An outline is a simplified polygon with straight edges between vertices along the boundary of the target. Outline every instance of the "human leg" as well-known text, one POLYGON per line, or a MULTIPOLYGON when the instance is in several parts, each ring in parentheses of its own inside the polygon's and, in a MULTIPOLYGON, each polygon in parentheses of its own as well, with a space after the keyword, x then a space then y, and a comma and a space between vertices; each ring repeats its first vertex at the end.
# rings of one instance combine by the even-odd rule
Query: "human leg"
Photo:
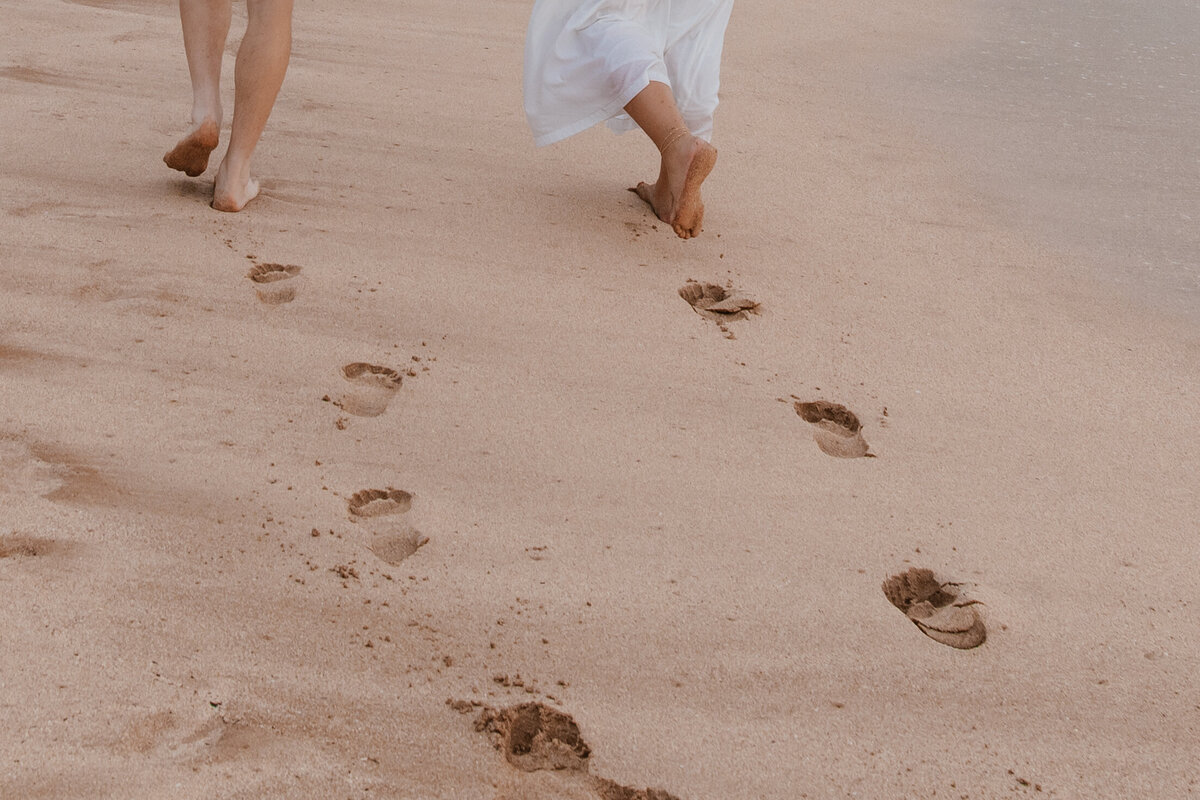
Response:
POLYGON ((670 12, 675 8, 730 0, 691 0, 687 3, 670 3, 657 0, 579 0, 570 4, 555 0, 537 0, 527 32, 523 86, 526 114, 538 145, 550 144, 606 120, 616 130, 627 130, 635 124, 644 129, 661 153, 660 175, 653 185, 642 183, 633 190, 684 239, 699 234, 704 213, 699 188, 716 163, 716 150, 688 126, 673 95, 664 49, 672 32, 670 12))
POLYGON ((259 186, 250 173, 250 160, 267 122, 285 75, 290 56, 293 0, 247 0, 248 23, 245 35, 239 48, 235 65, 235 101, 229 148, 218 170, 214 189, 213 208, 223 211, 239 211, 258 194, 259 186))
POLYGON ((716 164, 717 152, 709 143, 691 133, 677 107, 670 87, 658 81, 653 81, 625 106, 625 110, 654 143, 661 155, 659 178, 654 184, 639 183, 633 191, 651 207, 659 218, 670 225, 680 238, 693 238, 701 232, 704 209, 700 191, 701 185, 716 164))
POLYGON ((186 55, 193 92, 193 106, 190 129, 171 151, 164 155, 164 161, 167 165, 192 177, 200 175, 207 167, 209 156, 218 143, 222 114, 219 84, 223 51, 231 22, 232 0, 178 0, 186 55))

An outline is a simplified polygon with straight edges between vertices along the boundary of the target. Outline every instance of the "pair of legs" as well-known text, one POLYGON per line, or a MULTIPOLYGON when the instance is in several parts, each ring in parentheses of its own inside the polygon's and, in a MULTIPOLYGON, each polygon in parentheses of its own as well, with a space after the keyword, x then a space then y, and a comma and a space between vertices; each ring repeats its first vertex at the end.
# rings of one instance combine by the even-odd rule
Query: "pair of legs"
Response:
MULTIPOLYGON (((250 160, 263 131, 284 78, 290 55, 293 0, 247 0, 248 24, 235 61, 235 101, 229 146, 216 174, 212 207, 221 211, 238 212, 260 192, 257 181, 250 175, 250 160)), ((186 134, 164 158, 164 163, 193 177, 205 172, 210 154, 217 147, 223 116, 220 94, 221 65, 232 16, 232 0, 179 0, 185 49, 193 91, 192 125, 186 134)))
POLYGON ((680 238, 691 238, 699 235, 702 227, 704 208, 699 187, 715 166, 717 151, 709 143, 691 133, 678 109, 670 87, 658 81, 651 81, 648 86, 636 95, 624 108, 626 112, 650 138, 658 149, 661 157, 659 177, 654 184, 640 183, 632 190, 652 208, 658 218, 669 224, 680 238))

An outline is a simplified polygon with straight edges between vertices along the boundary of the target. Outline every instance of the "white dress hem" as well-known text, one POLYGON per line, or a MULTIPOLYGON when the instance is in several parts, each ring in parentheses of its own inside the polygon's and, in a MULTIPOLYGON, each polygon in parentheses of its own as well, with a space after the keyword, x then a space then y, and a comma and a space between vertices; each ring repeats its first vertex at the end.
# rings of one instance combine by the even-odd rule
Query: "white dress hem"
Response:
MULTIPOLYGON (((554 131, 535 138, 534 143, 536 147, 543 147, 566 139, 605 121, 618 122, 621 117, 628 118, 623 112, 624 107, 651 83, 648 69, 642 79, 631 86, 613 102, 583 119, 554 131)), ((619 133, 631 129, 630 125, 609 125, 619 133)), ((629 120, 633 127, 637 125, 629 120)))

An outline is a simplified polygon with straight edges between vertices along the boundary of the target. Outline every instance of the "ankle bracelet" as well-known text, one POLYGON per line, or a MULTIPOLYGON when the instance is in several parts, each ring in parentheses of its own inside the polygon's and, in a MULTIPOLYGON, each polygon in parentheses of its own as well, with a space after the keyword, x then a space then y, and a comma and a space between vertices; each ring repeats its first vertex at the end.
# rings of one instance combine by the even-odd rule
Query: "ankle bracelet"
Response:
POLYGON ((659 149, 662 154, 684 136, 690 135, 690 131, 685 127, 677 127, 671 131, 659 149))

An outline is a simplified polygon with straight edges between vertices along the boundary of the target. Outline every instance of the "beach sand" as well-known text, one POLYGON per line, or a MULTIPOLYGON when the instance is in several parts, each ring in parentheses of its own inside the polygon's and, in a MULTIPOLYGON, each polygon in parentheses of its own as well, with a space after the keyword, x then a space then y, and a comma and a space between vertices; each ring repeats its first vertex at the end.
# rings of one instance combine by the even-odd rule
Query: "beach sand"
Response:
POLYGON ((175 9, 169 2, 6 3, 0 87, 6 167, 0 174, 0 505, 0 798, 633 798, 585 775, 683 798, 1186 797, 1199 791, 1197 445, 1200 441, 1200 334, 1104 284, 1077 280, 1079 253, 996 212, 965 178, 969 165, 872 101, 872 74, 965 34, 939 3, 739 3, 728 32, 704 235, 681 242, 625 188, 654 175, 657 154, 643 137, 596 131, 535 151, 520 111, 520 65, 528 2, 497 1, 483 18, 465 4, 367 0, 298 9, 292 66, 254 162, 264 193, 240 215, 210 210, 212 172, 188 180, 159 161, 186 126, 190 97, 175 9), (988 631, 982 646, 959 650, 926 636, 884 597, 882 581, 913 566, 965 584, 988 631), (587 746, 549 743, 548 769, 529 771, 502 709, 535 701, 570 716, 587 746), (841 403, 858 418, 871 457, 831 457, 795 402, 841 403), (679 294, 691 279, 752 295, 760 313, 722 323, 695 312, 679 294))

